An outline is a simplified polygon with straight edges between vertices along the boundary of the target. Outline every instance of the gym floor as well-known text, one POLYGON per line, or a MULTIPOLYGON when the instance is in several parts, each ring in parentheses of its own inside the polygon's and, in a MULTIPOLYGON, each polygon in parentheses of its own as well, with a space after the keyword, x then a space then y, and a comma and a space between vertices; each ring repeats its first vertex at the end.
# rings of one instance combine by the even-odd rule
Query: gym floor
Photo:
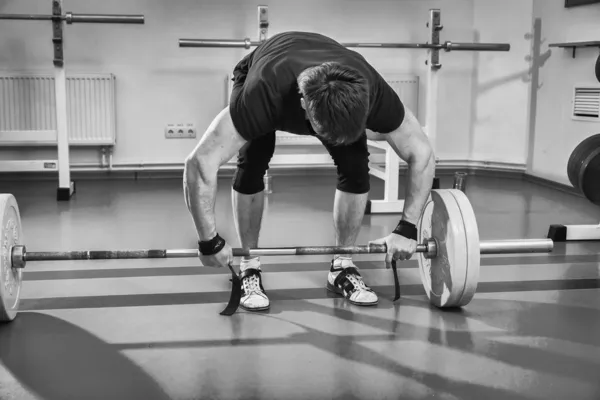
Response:
MULTIPOLYGON (((230 287, 228 271, 201 267, 196 259, 87 261, 29 263, 24 274, 22 312, 14 322, 0 327, 0 399, 278 399, 544 399, 600 399, 600 243, 581 243, 557 243, 552 254, 535 254, 482 256, 481 280, 474 300, 461 311, 443 311, 430 306, 421 286, 416 259, 401 264, 402 298, 393 304, 392 271, 386 270, 378 255, 355 257, 367 283, 380 294, 380 305, 370 308, 353 307, 325 290, 328 257, 263 257, 264 283, 272 304, 269 312, 250 313, 240 309, 232 318, 218 315, 228 301, 230 287)), ((71 250, 165 248, 194 248, 196 236, 183 200, 181 179, 77 181, 77 193, 70 202, 55 202, 55 181, 3 182, 3 191, 14 193, 19 203, 28 250, 71 250)), ((600 219, 600 209, 568 193, 517 178, 472 175, 467 180, 467 192, 477 216, 481 239, 544 238, 551 223, 596 224, 600 219)), ((335 176, 328 175, 275 177, 263 224, 260 246, 333 245, 332 210, 335 176)), ((219 232, 237 247, 230 202, 230 178, 222 179, 216 207, 219 232)), ((358 244, 386 235, 395 226, 398 216, 374 215, 365 217, 358 244)), ((373 178, 373 199, 381 195, 382 185, 373 178)), ((442 179, 442 187, 450 187, 452 178, 442 179)))

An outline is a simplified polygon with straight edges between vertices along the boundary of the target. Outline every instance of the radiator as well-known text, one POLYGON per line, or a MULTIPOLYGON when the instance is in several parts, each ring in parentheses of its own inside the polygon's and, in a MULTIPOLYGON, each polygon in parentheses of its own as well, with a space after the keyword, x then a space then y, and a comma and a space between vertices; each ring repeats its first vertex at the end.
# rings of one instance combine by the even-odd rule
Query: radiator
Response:
MULTIPOLYGON (((419 92, 419 76, 408 74, 381 74, 399 96, 405 106, 409 108, 418 118, 419 92)), ((310 136, 296 135, 285 132, 277 131, 277 145, 295 145, 320 144, 319 140, 310 136)), ((233 83, 231 79, 231 75, 227 75, 227 90, 226 103, 228 103, 232 91, 233 83)))
MULTIPOLYGON (((56 123, 55 82, 52 74, 14 74, 0 73, 0 145, 25 145, 36 146, 57 144, 56 123)), ((116 144, 115 76, 111 74, 68 74, 66 82, 69 143, 74 146, 108 146, 116 144)))

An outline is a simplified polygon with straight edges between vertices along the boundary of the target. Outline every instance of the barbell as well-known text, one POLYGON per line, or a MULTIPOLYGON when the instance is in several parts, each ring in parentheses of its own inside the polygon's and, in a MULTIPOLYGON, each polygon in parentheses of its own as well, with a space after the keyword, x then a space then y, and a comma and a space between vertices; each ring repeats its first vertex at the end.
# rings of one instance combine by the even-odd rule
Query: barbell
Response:
MULTIPOLYGON (((455 189, 437 189, 432 191, 418 223, 418 244, 416 249, 422 283, 430 302, 439 308, 462 307, 468 304, 474 296, 478 285, 481 254, 495 254, 549 252, 553 251, 553 241, 549 239, 528 239, 480 241, 475 214, 467 197, 462 191, 455 189)), ((43 251, 29 252, 23 242, 23 233, 18 204, 13 194, 0 194, 1 251, 0 264, 0 321, 10 322, 18 315, 23 270, 28 262, 71 260, 170 258, 198 257, 200 252, 196 249, 142 250, 98 250, 55 252, 43 251)), ((385 245, 370 244, 353 246, 318 246, 242 249, 233 249, 233 256, 291 256, 353 254, 385 254, 387 250, 385 245)), ((230 302, 221 315, 231 315, 238 309, 241 293, 241 284, 238 276, 230 265, 233 285, 230 302)), ((396 268, 394 264, 396 299, 400 297, 396 268)))
MULTIPOLYGON (((343 46, 353 48, 378 48, 401 49, 429 49, 451 51, 510 51, 510 43, 468 43, 445 41, 447 42, 437 44, 423 43, 361 43, 357 42, 347 43, 341 43, 343 46)), ((233 39, 195 39, 185 38, 179 40, 179 47, 184 48, 243 48, 247 49, 258 46, 263 42, 261 41, 253 41, 249 38, 239 40, 233 39)))

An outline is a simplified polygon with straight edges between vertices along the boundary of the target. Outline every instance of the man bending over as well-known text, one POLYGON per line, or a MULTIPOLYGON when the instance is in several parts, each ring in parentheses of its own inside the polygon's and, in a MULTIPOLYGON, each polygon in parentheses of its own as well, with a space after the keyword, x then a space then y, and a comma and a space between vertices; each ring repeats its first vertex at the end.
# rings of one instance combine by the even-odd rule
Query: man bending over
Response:
MULTIPOLYGON (((315 33, 285 32, 274 36, 261 44, 234 67, 234 84, 229 105, 216 116, 195 148, 185 161, 184 182, 185 201, 193 219, 199 238, 200 260, 205 266, 226 267, 233 262, 232 248, 218 235, 214 211, 218 169, 237 153, 238 159, 232 190, 233 209, 237 232, 242 248, 257 248, 264 205, 264 177, 275 149, 276 131, 315 136, 323 143, 337 167, 337 189, 335 194, 333 214, 336 246, 354 246, 361 225, 370 187, 368 140, 385 140, 408 165, 408 184, 402 218, 394 232, 371 243, 387 244, 386 262, 409 259, 416 250, 416 225, 431 190, 435 166, 433 151, 416 118, 403 104, 390 86, 362 56, 329 38, 315 33)), ((326 287, 358 305, 373 305, 378 303, 378 297, 364 282, 350 255, 336 255, 331 262, 326 287)), ((262 287, 260 258, 243 257, 240 268, 243 292, 240 305, 249 311, 264 310, 269 307, 269 300, 262 287)))

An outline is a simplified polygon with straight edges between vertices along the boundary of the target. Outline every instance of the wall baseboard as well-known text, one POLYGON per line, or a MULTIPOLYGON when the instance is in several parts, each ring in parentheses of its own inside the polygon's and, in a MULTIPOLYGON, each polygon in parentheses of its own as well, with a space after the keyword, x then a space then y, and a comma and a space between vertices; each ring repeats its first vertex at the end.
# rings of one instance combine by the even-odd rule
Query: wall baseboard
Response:
POLYGON ((529 182, 534 183, 548 187, 552 189, 564 192, 578 197, 585 198, 585 196, 573 187, 565 184, 540 177, 525 173, 523 175, 524 179, 529 182))
MULTIPOLYGON (((439 160, 435 175, 439 177, 450 177, 456 172, 466 172, 470 175, 485 176, 495 178, 520 179, 566 193, 581 198, 585 198, 582 194, 569 185, 525 173, 525 165, 505 163, 494 163, 474 161, 439 160)), ((85 180, 133 180, 152 179, 183 180, 183 165, 155 165, 153 166, 116 168, 111 171, 101 168, 73 168, 71 175, 72 181, 85 180)), ((313 164, 305 167, 279 165, 269 170, 269 174, 275 177, 280 176, 328 176, 335 177, 335 167, 331 164, 313 164)), ((6 172, 0 173, 0 181, 58 181, 56 171, 37 171, 33 172, 6 172)), ((235 171, 235 165, 226 165, 219 172, 219 178, 232 178, 235 171)), ((401 177, 406 173, 406 168, 401 168, 401 177)))
MULTIPOLYGON (((521 179, 583 198, 582 194, 569 185, 532 175, 526 173, 526 165, 518 163, 494 162, 471 160, 439 160, 436 169, 436 176, 451 176, 456 172, 466 172, 471 175, 484 176, 499 178, 521 179)), ((140 164, 132 163, 128 164, 114 165, 112 170, 95 165, 81 164, 72 166, 71 176, 72 180, 128 180, 151 179, 183 179, 183 163, 140 164)), ((276 163, 270 169, 268 173, 273 176, 335 176, 336 170, 328 154, 302 155, 305 165, 276 163)), ((0 181, 57 181, 57 170, 48 171, 33 171, 25 172, 3 171, 0 175, 0 181)), ((220 168, 219 178, 232 178, 235 171, 235 164, 229 163, 220 168)), ((400 177, 404 175, 407 169, 405 164, 400 166, 400 177)))

